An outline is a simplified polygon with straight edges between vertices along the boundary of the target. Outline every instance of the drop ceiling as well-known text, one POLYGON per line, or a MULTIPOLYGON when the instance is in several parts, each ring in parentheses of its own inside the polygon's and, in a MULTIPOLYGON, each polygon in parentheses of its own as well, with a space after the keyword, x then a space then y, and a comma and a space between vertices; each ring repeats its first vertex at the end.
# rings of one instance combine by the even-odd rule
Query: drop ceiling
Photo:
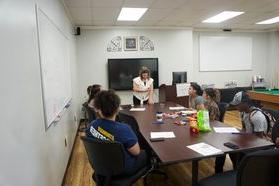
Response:
POLYGON ((77 26, 137 26, 160 27, 190 27, 198 29, 219 29, 226 28, 248 30, 270 30, 279 29, 279 23, 267 25, 257 25, 254 23, 274 17, 279 16, 279 0, 64 0, 66 6, 69 11, 73 23, 77 26), (117 21, 118 15, 122 7, 149 8, 140 20, 136 22, 124 21, 117 21), (244 11, 245 13, 230 20, 217 24, 202 23, 202 21, 225 10, 236 11, 244 11))

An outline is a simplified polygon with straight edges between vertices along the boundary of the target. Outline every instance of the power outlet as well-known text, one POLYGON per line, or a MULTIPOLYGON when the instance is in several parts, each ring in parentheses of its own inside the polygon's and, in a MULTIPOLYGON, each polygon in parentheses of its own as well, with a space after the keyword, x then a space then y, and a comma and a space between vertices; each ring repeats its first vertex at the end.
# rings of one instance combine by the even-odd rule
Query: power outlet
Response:
POLYGON ((64 141, 64 146, 67 147, 68 145, 68 141, 67 136, 65 136, 64 141))

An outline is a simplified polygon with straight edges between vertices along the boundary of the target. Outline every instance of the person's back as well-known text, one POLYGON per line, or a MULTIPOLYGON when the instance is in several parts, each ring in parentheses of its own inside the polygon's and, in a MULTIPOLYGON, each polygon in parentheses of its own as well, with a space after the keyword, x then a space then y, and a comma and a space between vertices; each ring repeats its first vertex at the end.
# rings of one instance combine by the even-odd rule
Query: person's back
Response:
POLYGON ((138 140, 135 134, 132 129, 128 125, 121 123, 115 121, 119 108, 120 102, 120 98, 112 91, 101 91, 97 93, 94 99, 94 107, 97 113, 99 114, 100 118, 92 121, 86 131, 86 136, 97 138, 101 140, 108 140, 113 142, 117 142, 122 143, 125 151, 125 170, 122 174, 132 174, 147 164, 147 157, 144 151, 141 152, 139 147, 138 140))
POLYGON ((252 103, 248 95, 244 92, 238 92, 234 97, 233 102, 232 100, 231 105, 234 105, 239 112, 241 113, 242 123, 243 130, 248 133, 254 133, 260 137, 263 137, 264 135, 267 131, 268 124, 266 119, 263 113, 258 109, 252 105, 252 103))
POLYGON ((265 133, 267 132, 268 124, 265 116, 259 109, 255 107, 250 107, 251 111, 249 113, 243 112, 241 114, 242 121, 242 125, 244 126, 246 132, 249 133, 254 133, 261 132, 265 133))
POLYGON ((136 160, 135 156, 131 155, 127 150, 137 143, 138 141, 137 137, 129 126, 125 124, 109 120, 103 119, 95 119, 90 125, 86 132, 87 136, 92 137, 94 137, 102 140, 106 140, 119 142, 123 144, 125 151, 125 169, 131 169, 136 160))

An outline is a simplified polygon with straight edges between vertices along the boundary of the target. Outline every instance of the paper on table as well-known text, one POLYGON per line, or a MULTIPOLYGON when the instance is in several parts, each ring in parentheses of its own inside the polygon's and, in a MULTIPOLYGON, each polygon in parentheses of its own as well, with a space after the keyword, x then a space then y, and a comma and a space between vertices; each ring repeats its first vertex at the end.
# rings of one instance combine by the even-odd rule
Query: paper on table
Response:
POLYGON ((237 128, 231 127, 213 127, 215 132, 218 133, 239 133, 239 130, 235 129, 237 128))
POLYGON ((145 108, 131 108, 130 111, 145 111, 145 108))
POLYGON ((179 107, 169 107, 169 110, 182 110, 186 108, 182 106, 177 106, 179 107))
POLYGON ((151 132, 150 135, 152 139, 155 138, 175 138, 175 134, 172 132, 151 132))
POLYGON ((176 84, 176 89, 177 97, 180 97, 189 95, 188 92, 189 86, 190 88, 190 83, 180 83, 176 84))
POLYGON ((221 150, 216 148, 208 144, 201 142, 203 143, 199 143, 192 145, 186 146, 189 148, 196 152, 197 152, 205 156, 221 153, 223 151, 221 150))

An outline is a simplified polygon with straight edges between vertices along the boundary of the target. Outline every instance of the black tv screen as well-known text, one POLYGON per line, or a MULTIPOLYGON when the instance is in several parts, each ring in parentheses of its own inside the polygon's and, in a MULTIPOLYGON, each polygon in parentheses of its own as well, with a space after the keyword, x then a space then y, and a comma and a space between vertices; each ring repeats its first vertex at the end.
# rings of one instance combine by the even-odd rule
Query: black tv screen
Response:
POLYGON ((158 80, 158 58, 128 58, 124 59, 108 59, 108 73, 109 87, 110 89, 119 90, 132 90, 133 83, 132 82, 133 78, 138 77, 139 73, 139 71, 143 66, 147 67, 150 71, 151 78, 155 79, 154 80, 154 85, 153 83, 154 88, 158 88, 159 81, 158 80))

